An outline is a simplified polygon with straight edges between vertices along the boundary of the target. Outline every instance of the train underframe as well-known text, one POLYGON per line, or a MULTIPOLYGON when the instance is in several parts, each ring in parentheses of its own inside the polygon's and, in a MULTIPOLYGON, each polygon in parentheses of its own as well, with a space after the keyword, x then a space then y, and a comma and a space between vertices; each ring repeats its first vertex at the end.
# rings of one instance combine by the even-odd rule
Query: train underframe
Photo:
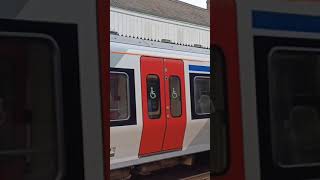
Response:
POLYGON ((197 168, 198 166, 204 168, 202 167, 207 167, 209 170, 209 151, 205 151, 207 152, 204 152, 193 154, 161 160, 143 164, 131 166, 119 169, 111 170, 110 173, 110 180, 127 180, 131 179, 136 176, 145 176, 153 174, 155 172, 166 169, 173 168, 174 168, 178 166, 186 166, 193 167, 197 168))

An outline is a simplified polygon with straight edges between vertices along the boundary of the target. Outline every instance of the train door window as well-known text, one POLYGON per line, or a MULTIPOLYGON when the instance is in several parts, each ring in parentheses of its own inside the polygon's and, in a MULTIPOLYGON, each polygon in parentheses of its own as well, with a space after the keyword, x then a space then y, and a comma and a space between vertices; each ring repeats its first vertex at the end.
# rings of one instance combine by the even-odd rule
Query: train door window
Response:
POLYGON ((116 121, 125 120, 129 119, 130 114, 129 97, 129 88, 128 90, 129 79, 127 74, 123 72, 117 72, 111 71, 110 74, 110 120, 112 121, 116 121))
POLYGON ((269 70, 269 85, 270 107, 271 133, 273 157, 274 162, 282 167, 301 166, 312 165, 320 162, 320 86, 320 54, 316 52, 312 51, 284 50, 275 50, 270 56, 268 64, 269 70))
POLYGON ((60 81, 57 74, 59 73, 58 50, 54 44, 49 40, 41 38, 30 38, 2 36, 0 39, 0 143, 0 180, 39 180, 44 179, 53 180, 59 176, 64 176, 64 170, 62 137, 62 121, 59 88, 60 81))
POLYGON ((181 90, 181 85, 180 78, 177 76, 172 76, 169 78, 170 92, 170 100, 171 116, 174 117, 180 117, 182 113, 181 90))
POLYGON ((147 76, 147 82, 148 106, 148 115, 150 119, 159 119, 161 116, 161 106, 160 87, 160 79, 158 75, 155 75, 151 74, 147 76))
POLYGON ((213 103, 211 108, 210 121, 211 136, 210 140, 211 150, 211 172, 215 175, 220 175, 226 172, 229 164, 229 154, 228 123, 228 119, 227 96, 226 92, 227 92, 226 84, 225 59, 222 50, 218 48, 212 48, 211 65, 211 84, 210 88, 211 92, 211 98, 213 103))

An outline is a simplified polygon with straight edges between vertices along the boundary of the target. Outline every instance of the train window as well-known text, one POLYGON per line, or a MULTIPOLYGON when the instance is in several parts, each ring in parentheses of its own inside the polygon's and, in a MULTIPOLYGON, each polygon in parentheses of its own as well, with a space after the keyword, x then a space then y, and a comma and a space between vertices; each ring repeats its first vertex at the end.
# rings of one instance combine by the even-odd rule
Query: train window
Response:
POLYGON ((181 91, 181 87, 180 78, 177 76, 171 76, 169 79, 170 96, 170 100, 171 116, 174 117, 180 117, 182 113, 181 91))
POLYGON ((211 136, 210 140, 211 152, 211 170, 214 175, 220 175, 226 173, 229 163, 229 150, 228 127, 228 116, 227 97, 226 74, 225 58, 223 53, 220 48, 215 47, 211 49, 211 77, 210 79, 211 83, 210 89, 211 91, 211 97, 213 104, 211 108, 210 121, 211 136))
POLYGON ((194 99, 195 111, 197 115, 201 115, 210 114, 210 79, 209 77, 201 76, 196 76, 194 79, 194 99))
POLYGON ((136 119, 135 92, 134 69, 118 68, 110 68, 110 104, 109 108, 110 112, 110 127, 136 125, 137 122, 136 119))
POLYGON ((128 90, 129 79, 127 74, 123 72, 115 72, 111 71, 110 74, 110 120, 113 121, 128 120, 130 115, 129 96, 129 88, 128 90))
POLYGON ((301 166, 312 165, 316 163, 320 163, 320 107, 320 54, 315 52, 308 51, 280 50, 276 50, 271 55, 269 59, 269 85, 270 107, 271 134, 273 157, 274 162, 282 167, 301 166))
POLYGON ((57 49, 51 41, 40 38, 6 37, 0 37, 0 137, 0 180, 27 180, 56 179, 59 175, 63 176, 64 168, 62 139, 62 123, 59 96, 59 80, 57 75, 58 59, 57 49))
POLYGON ((158 75, 152 75, 151 74, 147 76, 147 82, 148 106, 148 115, 150 119, 159 119, 161 116, 161 106, 160 87, 160 80, 158 75))
POLYGON ((210 102, 210 74, 190 73, 190 86, 191 102, 191 112, 192 118, 193 120, 210 118, 210 107, 211 109, 210 102))

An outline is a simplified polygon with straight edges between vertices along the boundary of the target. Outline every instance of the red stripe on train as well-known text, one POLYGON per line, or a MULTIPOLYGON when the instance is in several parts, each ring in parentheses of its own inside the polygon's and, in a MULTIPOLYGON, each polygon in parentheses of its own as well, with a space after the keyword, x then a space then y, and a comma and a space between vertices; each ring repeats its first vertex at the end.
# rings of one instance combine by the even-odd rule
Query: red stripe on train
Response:
POLYGON ((237 12, 235 0, 213 0, 211 8, 211 30, 212 34, 211 39, 212 47, 217 46, 222 49, 226 58, 226 65, 228 97, 229 121, 229 136, 230 140, 229 145, 230 150, 229 167, 225 174, 214 177, 215 180, 244 180, 245 176, 244 170, 243 135, 242 130, 241 107, 241 102, 239 64, 238 46, 237 23, 237 12))
POLYGON ((110 138, 109 103, 110 102, 109 97, 109 68, 110 60, 109 56, 110 52, 110 43, 109 45, 110 39, 109 32, 110 26, 109 28, 110 20, 110 2, 107 0, 97 0, 97 17, 98 39, 99 57, 100 61, 101 87, 101 99, 102 99, 101 103, 103 134, 104 161, 104 178, 107 180, 109 179, 110 165, 110 157, 109 150, 110 138))

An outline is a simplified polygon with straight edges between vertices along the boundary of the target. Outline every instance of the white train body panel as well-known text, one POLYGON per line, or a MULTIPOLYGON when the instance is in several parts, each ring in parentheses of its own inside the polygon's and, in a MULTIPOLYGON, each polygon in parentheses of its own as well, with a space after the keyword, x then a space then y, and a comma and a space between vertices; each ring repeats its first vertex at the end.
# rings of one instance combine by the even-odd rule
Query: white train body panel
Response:
MULTIPOLYGON (((226 44, 235 44, 239 58, 234 60, 238 65, 241 96, 241 105, 238 107, 241 111, 242 133, 230 138, 230 143, 234 143, 236 136, 243 136, 241 146, 234 147, 229 151, 238 152, 243 149, 243 153, 236 154, 243 159, 236 164, 230 160, 228 166, 233 168, 226 169, 224 173, 217 175, 217 178, 232 179, 237 175, 239 179, 250 180, 281 179, 319 179, 319 158, 315 151, 319 152, 317 142, 309 145, 310 152, 301 153, 298 147, 302 148, 302 143, 292 148, 293 142, 299 142, 299 136, 317 140, 317 135, 311 133, 313 128, 307 129, 307 120, 318 122, 319 118, 310 119, 311 113, 307 113, 300 117, 300 121, 305 120, 296 130, 292 125, 298 118, 293 118, 294 107, 300 106, 317 109, 313 112, 319 111, 308 99, 310 95, 312 100, 317 97, 316 93, 311 93, 312 90, 318 92, 317 88, 319 81, 316 73, 310 78, 306 78, 308 73, 312 74, 314 69, 309 66, 309 72, 305 69, 312 60, 310 54, 319 54, 320 26, 320 9, 319 2, 303 0, 281 1, 257 1, 247 2, 240 0, 229 1, 228 5, 235 13, 235 28, 236 38, 231 40, 216 38, 217 45, 226 44), (299 60, 300 69, 288 76, 289 69, 297 66, 294 62, 299 60), (275 59, 275 53, 287 51, 290 56, 275 59), (297 85, 292 82, 299 82, 301 86, 300 93, 305 96, 298 101, 297 85), (278 97, 277 103, 282 105, 274 109, 276 102, 273 96, 278 97), (306 158, 313 151, 313 157, 309 162, 306 158), (299 53, 304 54, 306 58, 300 58, 299 53), (283 93, 281 97, 273 95, 278 93, 283 93), (275 67, 279 68, 280 76, 277 72, 275 67), (294 75, 301 73, 299 79, 294 75), (312 87, 307 85, 314 81, 312 87), (290 140, 289 135, 296 137, 290 140), (280 108, 282 112, 274 110, 280 108), (277 82, 277 87, 272 85, 277 82), (286 58, 292 62, 283 60, 286 58)), ((318 61, 313 67, 318 67, 318 61)), ((308 142, 306 138, 301 142, 308 142)), ((228 27, 221 27, 227 30, 228 27)), ((221 1, 220 5, 225 3, 221 1)))
MULTIPOLYGON (((68 118, 64 117, 63 124, 74 123, 74 128, 65 127, 65 131, 66 142, 71 142, 75 144, 73 152, 69 149, 65 156, 65 161, 68 162, 64 172, 69 179, 77 178, 103 180, 105 171, 103 167, 104 162, 103 131, 101 124, 102 119, 101 104, 100 75, 99 44, 99 40, 98 19, 98 1, 76 0, 58 0, 54 1, 46 0, 30 0, 14 1, 6 0, 1 2, 0 11, 0 17, 3 22, 1 33, 7 33, 11 36, 37 38, 35 37, 48 36, 53 42, 57 42, 57 48, 61 53, 63 57, 58 59, 64 64, 67 61, 71 62, 67 68, 78 67, 70 71, 70 76, 62 77, 65 80, 74 78, 72 82, 66 83, 74 88, 74 101, 81 105, 80 110, 74 105, 74 116, 68 118), (77 133, 69 136, 68 131, 77 133), (73 162, 79 162, 74 165, 70 166, 73 162), (61 40, 64 35, 66 40, 62 41, 61 40), (79 87, 73 86, 79 82, 79 87), (72 44, 72 46, 64 46, 67 44, 72 44), (69 58, 65 59, 68 55, 69 53, 69 58), (70 160, 74 157, 75 160, 70 160)), ((67 114, 71 112, 72 104, 67 105, 64 113, 67 114)), ((59 179, 66 177, 62 172, 55 177, 51 177, 59 179)), ((64 103, 68 101, 68 96, 63 99, 64 103)), ((59 69, 55 73, 61 73, 59 69)), ((105 16, 104 12, 99 14, 105 16)), ((43 118, 44 122, 48 119, 43 118)), ((19 174, 17 170, 16 174, 19 174)))
MULTIPOLYGON (((259 48, 257 43, 261 43, 254 39, 257 37, 265 37, 277 39, 287 39, 287 42, 275 44, 273 48, 283 48, 283 50, 310 50, 310 48, 303 49, 309 44, 295 43, 295 39, 308 39, 316 40, 320 38, 320 34, 315 32, 307 32, 303 30, 297 30, 306 28, 301 23, 300 17, 313 18, 319 19, 320 14, 318 3, 306 2, 302 1, 298 2, 259 2, 255 1, 251 5, 244 3, 237 3, 239 21, 243 26, 238 26, 240 70, 242 97, 245 97, 242 102, 242 116, 244 131, 245 156, 246 178, 249 180, 271 178, 280 178, 284 176, 288 177, 288 172, 294 177, 301 179, 315 177, 319 177, 313 172, 305 173, 297 168, 278 165, 271 167, 282 167, 278 172, 265 168, 272 166, 265 160, 269 155, 262 149, 266 149, 265 143, 267 143, 265 139, 261 138, 262 134, 261 123, 261 113, 257 112, 262 109, 257 104, 262 95, 256 80, 260 76, 255 71, 258 62, 256 58, 264 56, 256 53, 259 48), (256 19, 259 16, 252 13, 270 13, 268 19, 275 14, 275 20, 271 25, 266 21, 264 22, 262 18, 256 19), (281 29, 286 25, 278 25, 280 21, 284 24, 288 23, 287 28, 281 29), (280 17, 288 16, 282 20, 278 21, 276 20, 280 17), (295 26, 291 26, 294 21, 298 22, 295 26), (286 46, 291 41, 294 45, 286 46), (255 23, 259 23, 265 26, 258 25, 255 23), (248 42, 253 43, 250 46, 248 42), (297 173, 294 176, 292 172, 297 173)), ((271 58, 276 49, 272 49, 267 56, 271 58)), ((309 27, 314 25, 311 23, 309 27)), ((316 166, 312 168, 320 168, 316 166)), ((318 29, 314 27, 313 29, 318 29)))

